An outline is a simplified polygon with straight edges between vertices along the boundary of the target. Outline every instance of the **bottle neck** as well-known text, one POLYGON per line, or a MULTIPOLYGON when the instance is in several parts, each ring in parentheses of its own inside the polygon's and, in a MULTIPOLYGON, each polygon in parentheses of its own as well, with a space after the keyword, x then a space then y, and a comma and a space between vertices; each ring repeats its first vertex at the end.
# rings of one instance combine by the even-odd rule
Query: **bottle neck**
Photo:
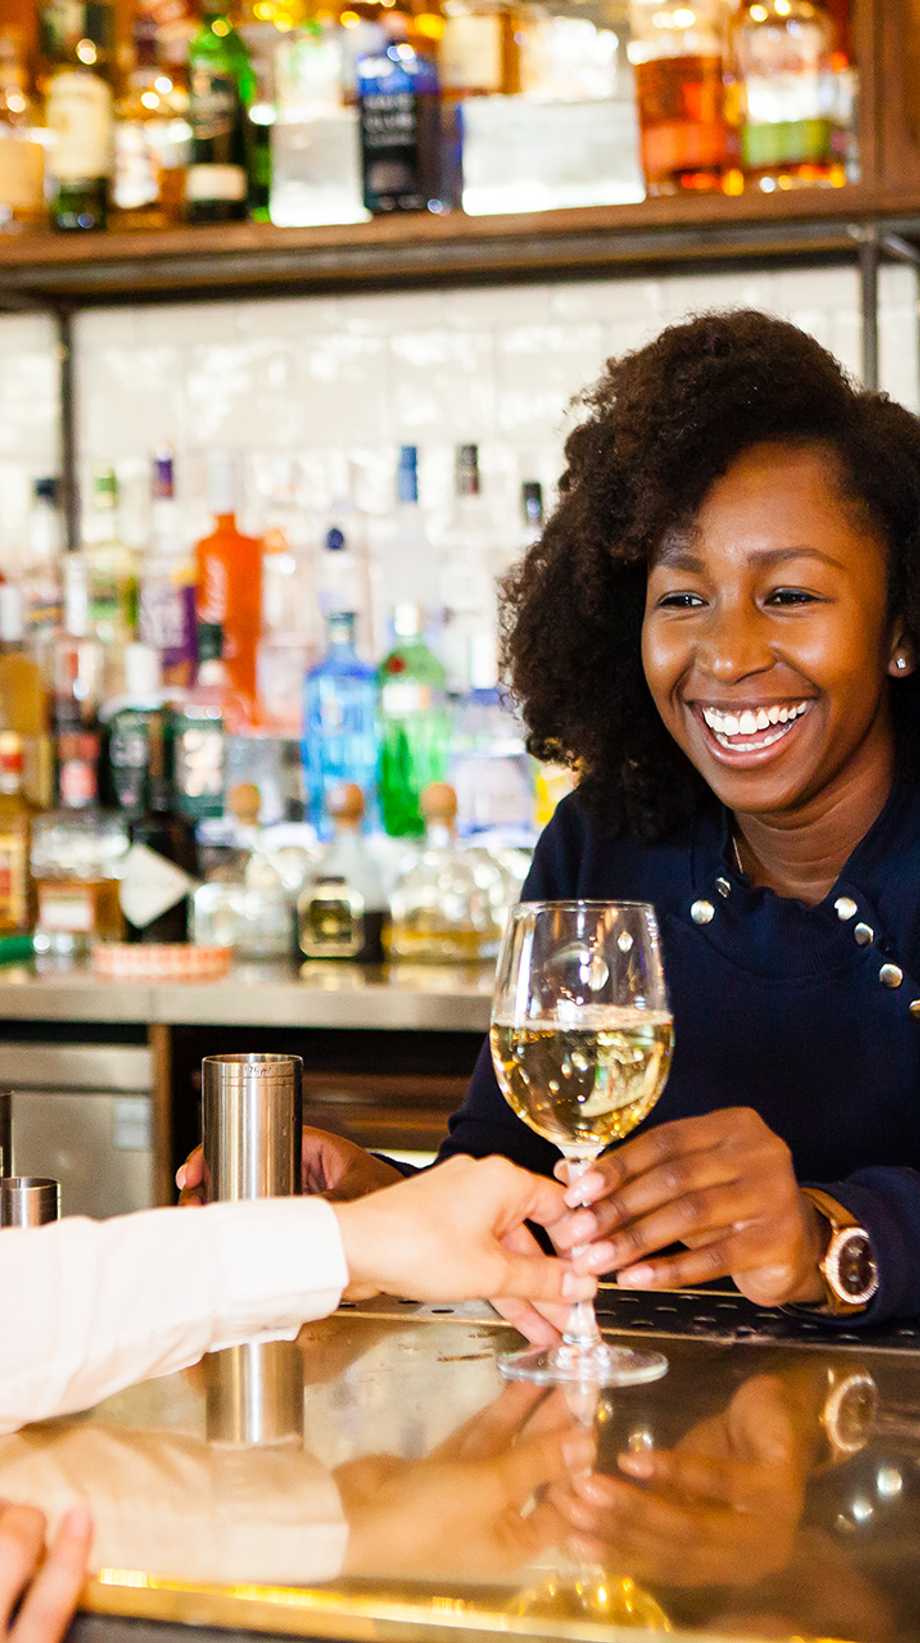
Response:
POLYGON ((351 613, 335 613, 329 617, 327 630, 329 647, 339 649, 354 649, 355 637, 355 616, 351 613))
POLYGON ((455 828, 452 824, 440 819, 435 819, 428 822, 426 828, 426 842, 429 847, 435 849, 449 849, 455 841, 455 828))

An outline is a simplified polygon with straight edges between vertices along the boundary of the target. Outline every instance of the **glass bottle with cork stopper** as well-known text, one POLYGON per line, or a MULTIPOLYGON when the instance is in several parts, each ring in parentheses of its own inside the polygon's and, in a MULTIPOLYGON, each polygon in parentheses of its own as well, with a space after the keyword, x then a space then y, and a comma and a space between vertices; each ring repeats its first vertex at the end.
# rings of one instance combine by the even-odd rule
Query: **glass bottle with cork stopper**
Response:
MULTIPOLYGON (((496 911, 495 889, 481 861, 471 859, 456 842, 457 796, 451 784, 436 781, 425 788, 421 801, 426 827, 425 845, 417 862, 398 879, 390 897, 391 922, 384 942, 387 958, 425 963, 475 962, 495 959, 503 929, 496 911)), ((500 880, 500 871, 496 866, 495 879, 500 880)))
POLYGON ((382 873, 362 832, 365 807, 364 795, 358 784, 345 782, 332 787, 327 798, 327 809, 335 831, 313 879, 298 899, 298 925, 300 949, 307 959, 347 959, 367 963, 380 962, 383 956, 382 937, 386 914, 386 899, 382 873))

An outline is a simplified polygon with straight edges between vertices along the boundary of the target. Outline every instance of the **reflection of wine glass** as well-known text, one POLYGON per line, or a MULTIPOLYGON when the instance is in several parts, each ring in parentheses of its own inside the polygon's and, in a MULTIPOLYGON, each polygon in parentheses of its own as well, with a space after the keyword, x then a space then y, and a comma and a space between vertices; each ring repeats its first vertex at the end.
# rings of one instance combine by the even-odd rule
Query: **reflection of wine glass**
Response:
MULTIPOLYGON (((655 914, 647 903, 583 902, 521 903, 511 914, 499 959, 491 1027, 492 1054, 500 1089, 515 1113, 535 1131, 557 1145, 567 1161, 570 1183, 584 1174, 605 1146, 628 1135, 650 1112, 664 1087, 670 1064, 673 1034, 655 914)), ((573 1309, 561 1345, 551 1351, 531 1349, 504 1357, 499 1364, 504 1375, 543 1382, 590 1381, 600 1385, 619 1385, 656 1379, 667 1370, 662 1354, 609 1347, 601 1339, 592 1304, 580 1301, 573 1309)))

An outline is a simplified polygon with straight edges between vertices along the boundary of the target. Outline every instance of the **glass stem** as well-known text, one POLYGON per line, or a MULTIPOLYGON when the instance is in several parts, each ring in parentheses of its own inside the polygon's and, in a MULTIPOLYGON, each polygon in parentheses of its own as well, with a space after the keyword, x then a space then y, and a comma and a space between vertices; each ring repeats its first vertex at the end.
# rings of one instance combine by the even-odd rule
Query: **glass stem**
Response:
MULTIPOLYGON (((571 1351, 580 1352, 590 1352, 602 1343, 593 1302, 584 1299, 573 1304, 563 1333, 563 1345, 571 1351)), ((567 1160, 568 1185, 573 1185, 588 1172, 595 1161, 595 1156, 567 1160)), ((580 1255, 588 1245, 574 1246, 571 1252, 573 1257, 580 1255)))

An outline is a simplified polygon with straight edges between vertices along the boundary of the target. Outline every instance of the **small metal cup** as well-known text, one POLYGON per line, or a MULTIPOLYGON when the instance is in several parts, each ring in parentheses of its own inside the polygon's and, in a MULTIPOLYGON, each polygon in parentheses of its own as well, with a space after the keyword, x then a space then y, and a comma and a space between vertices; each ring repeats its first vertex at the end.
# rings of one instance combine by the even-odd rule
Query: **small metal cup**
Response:
POLYGON ((11 1177, 13 1173, 12 1140, 12 1093, 7 1090, 0 1090, 0 1179, 11 1177))
POLYGON ((28 1177, 9 1177, 0 1180, 0 1227, 36 1227, 61 1219, 61 1190, 59 1181, 50 1178, 28 1177))
POLYGON ((210 1442, 237 1447, 254 1446, 263 1447, 285 1443, 303 1442, 304 1375, 302 1358, 295 1342, 256 1342, 235 1347, 213 1354, 207 1358, 207 1437, 210 1442))
POLYGON ((302 1065, 301 1057, 269 1054, 239 1054, 207 1057, 202 1062, 202 1123, 205 1190, 210 1201, 235 1201, 301 1193, 302 1065))

